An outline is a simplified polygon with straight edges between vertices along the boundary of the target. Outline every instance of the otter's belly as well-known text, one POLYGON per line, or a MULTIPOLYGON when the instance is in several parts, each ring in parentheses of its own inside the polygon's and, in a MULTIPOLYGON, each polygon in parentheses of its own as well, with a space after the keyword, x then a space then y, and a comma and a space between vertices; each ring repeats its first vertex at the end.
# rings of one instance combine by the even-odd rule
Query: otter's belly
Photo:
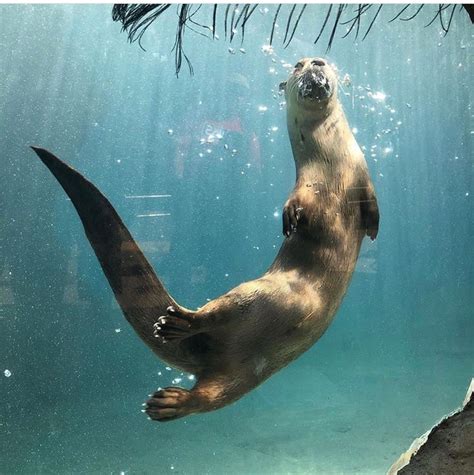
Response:
POLYGON ((275 371, 288 363, 312 346, 321 336, 330 324, 350 280, 350 273, 328 272, 325 279, 312 273, 304 273, 299 268, 287 271, 273 271, 266 274, 260 279, 242 285, 230 292, 235 303, 226 319, 230 322, 212 333, 217 341, 225 341, 225 346, 220 348, 222 360, 226 364, 236 363, 245 365, 256 358, 262 358, 267 361, 265 365, 268 370, 275 371), (241 303, 245 303, 245 311, 240 311, 243 307, 241 303))

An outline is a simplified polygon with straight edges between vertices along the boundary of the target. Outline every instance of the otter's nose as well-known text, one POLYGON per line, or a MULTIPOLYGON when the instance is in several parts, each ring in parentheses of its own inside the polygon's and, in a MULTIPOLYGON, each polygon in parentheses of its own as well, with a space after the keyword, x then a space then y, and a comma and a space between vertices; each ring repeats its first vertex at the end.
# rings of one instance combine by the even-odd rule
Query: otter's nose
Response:
POLYGON ((325 66, 326 64, 326 63, 323 59, 319 58, 316 58, 312 60, 311 63, 312 66, 325 66))

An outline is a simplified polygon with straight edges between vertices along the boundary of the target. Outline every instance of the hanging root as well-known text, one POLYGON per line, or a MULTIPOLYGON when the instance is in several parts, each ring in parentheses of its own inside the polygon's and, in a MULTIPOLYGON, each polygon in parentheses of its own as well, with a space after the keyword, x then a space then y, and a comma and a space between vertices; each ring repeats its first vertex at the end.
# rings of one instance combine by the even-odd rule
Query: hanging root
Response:
MULTIPOLYGON (((218 24, 222 25, 225 39, 232 43, 236 34, 240 31, 242 45, 245 37, 245 29, 259 4, 227 4, 224 10, 215 3, 210 10, 210 20, 208 25, 198 21, 194 18, 204 4, 177 4, 177 26, 173 49, 175 56, 176 75, 180 72, 184 59, 191 75, 193 70, 190 60, 184 51, 184 34, 186 30, 216 40, 218 24)), ((347 38, 353 31, 355 40, 363 28, 364 18, 369 11, 375 11, 374 16, 369 20, 362 41, 367 37, 380 17, 382 5, 363 3, 349 9, 349 4, 339 4, 336 9, 332 3, 327 6, 326 14, 314 44, 319 42, 328 25, 332 23, 326 50, 330 50, 340 26, 349 25, 342 38, 347 38), (351 9, 349 19, 344 18, 351 9)), ((130 42, 138 42, 139 46, 144 49, 141 43, 142 37, 149 27, 173 5, 171 4, 115 4, 112 11, 112 19, 122 24, 122 30, 126 32, 130 42)), ((474 23, 474 6, 470 4, 461 4, 417 5, 408 4, 400 7, 399 11, 389 19, 388 24, 398 20, 406 22, 413 20, 424 9, 436 7, 435 14, 425 26, 429 26, 438 21, 445 36, 449 32, 456 11, 466 11, 474 23)), ((282 43, 283 47, 287 48, 295 37, 304 15, 308 13, 307 4, 289 6, 290 10, 287 16, 282 43)), ((269 38, 271 46, 274 41, 277 22, 282 15, 286 4, 278 4, 268 7, 275 8, 269 38)))
POLYGON ((130 42, 138 41, 140 48, 144 49, 141 44, 141 40, 144 34, 150 25, 172 5, 170 4, 153 5, 131 4, 127 5, 121 4, 117 4, 113 6, 112 15, 113 21, 120 21, 122 24, 122 31, 126 31, 130 42))

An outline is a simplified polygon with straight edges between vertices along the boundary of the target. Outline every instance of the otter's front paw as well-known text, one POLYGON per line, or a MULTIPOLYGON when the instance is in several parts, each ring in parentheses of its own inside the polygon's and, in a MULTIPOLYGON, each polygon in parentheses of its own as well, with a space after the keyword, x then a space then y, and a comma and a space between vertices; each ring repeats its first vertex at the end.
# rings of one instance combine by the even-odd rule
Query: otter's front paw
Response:
POLYGON ((298 222, 300 219, 303 208, 295 199, 291 199, 286 202, 284 207, 282 215, 283 221, 283 234, 288 237, 290 236, 292 232, 296 232, 298 222))

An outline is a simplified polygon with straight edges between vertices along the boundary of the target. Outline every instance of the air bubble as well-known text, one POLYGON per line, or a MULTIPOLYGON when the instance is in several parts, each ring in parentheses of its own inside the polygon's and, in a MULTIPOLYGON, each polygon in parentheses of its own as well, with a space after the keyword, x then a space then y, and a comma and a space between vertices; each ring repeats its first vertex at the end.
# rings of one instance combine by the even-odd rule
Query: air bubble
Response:
POLYGON ((270 45, 262 45, 261 50, 264 54, 266 54, 270 55, 274 53, 274 50, 272 46, 270 45))
POLYGON ((369 91, 367 95, 377 102, 384 102, 386 98, 386 94, 384 92, 380 91, 377 91, 373 93, 369 91))

